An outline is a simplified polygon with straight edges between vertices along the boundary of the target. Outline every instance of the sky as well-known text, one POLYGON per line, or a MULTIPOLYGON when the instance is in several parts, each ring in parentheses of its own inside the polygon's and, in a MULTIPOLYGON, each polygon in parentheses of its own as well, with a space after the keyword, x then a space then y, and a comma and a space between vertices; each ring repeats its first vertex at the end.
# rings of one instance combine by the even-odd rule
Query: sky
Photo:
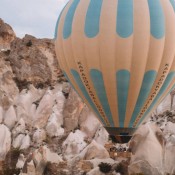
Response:
POLYGON ((12 27, 18 37, 22 38, 25 34, 29 34, 34 36, 38 38, 54 38, 54 32, 57 19, 62 9, 68 0, 0 0, 0 18, 1 18, 12 27))

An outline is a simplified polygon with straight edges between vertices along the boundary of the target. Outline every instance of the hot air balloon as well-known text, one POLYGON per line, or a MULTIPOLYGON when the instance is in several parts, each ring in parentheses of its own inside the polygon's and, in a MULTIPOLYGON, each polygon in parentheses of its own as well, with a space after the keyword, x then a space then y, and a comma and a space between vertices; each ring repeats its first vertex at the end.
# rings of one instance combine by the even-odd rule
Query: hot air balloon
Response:
POLYGON ((134 131, 157 106, 168 93, 174 88, 175 80, 175 0, 70 0, 62 11, 57 21, 55 33, 56 52, 60 66, 68 80, 83 100, 94 112, 109 133, 117 138, 120 142, 128 141, 134 131))

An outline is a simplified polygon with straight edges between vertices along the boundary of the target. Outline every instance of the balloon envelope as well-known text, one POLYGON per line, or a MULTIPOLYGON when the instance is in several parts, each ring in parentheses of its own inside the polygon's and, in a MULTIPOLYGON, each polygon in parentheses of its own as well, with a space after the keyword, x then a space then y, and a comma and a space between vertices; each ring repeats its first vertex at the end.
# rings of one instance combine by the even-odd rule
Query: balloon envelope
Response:
POLYGON ((119 128, 122 134, 121 128, 136 128, 144 119, 162 100, 174 87, 175 79, 175 1, 171 0, 70 0, 61 13, 58 19, 55 33, 56 47, 56 51, 59 63, 65 75, 76 91, 80 95, 87 105, 91 107, 105 127, 114 129, 119 128))

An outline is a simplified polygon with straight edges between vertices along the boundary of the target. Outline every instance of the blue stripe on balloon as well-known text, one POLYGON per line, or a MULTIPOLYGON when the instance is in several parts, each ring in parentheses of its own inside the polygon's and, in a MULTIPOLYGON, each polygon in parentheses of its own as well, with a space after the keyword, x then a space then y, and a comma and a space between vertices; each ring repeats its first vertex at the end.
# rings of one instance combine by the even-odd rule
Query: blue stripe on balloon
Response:
POLYGON ((118 0, 117 17, 116 31, 120 37, 125 38, 129 37, 133 32, 133 0, 118 0))
POLYGON ((54 39, 58 38, 57 37, 58 27, 60 20, 62 14, 68 3, 67 3, 62 10, 58 18, 56 23, 55 30, 54 39))
POLYGON ((116 73, 117 92, 118 107, 119 117, 119 123, 120 127, 124 127, 125 116, 126 112, 127 102, 129 87, 130 79, 130 72, 127 70, 121 70, 116 73))
POLYGON ((175 12, 175 1, 174 0, 170 0, 170 2, 175 12))
POLYGON ((163 94, 167 89, 170 84, 175 77, 175 72, 170 72, 167 77, 161 88, 159 92, 153 101, 150 106, 145 113, 137 125, 141 124, 144 119, 153 108, 156 104, 163 94))
POLYGON ((157 72, 153 70, 149 71, 145 73, 141 88, 138 99, 137 98, 137 102, 133 113, 130 121, 129 127, 132 127, 134 123, 136 118, 141 110, 146 100, 147 99, 153 85, 156 78, 157 72))
POLYGON ((72 31, 72 27, 74 15, 77 7, 80 1, 81 0, 74 0, 69 9, 66 15, 64 23, 63 34, 64 39, 66 39, 71 35, 72 31))
POLYGON ((98 70, 94 69, 91 69, 90 74, 93 84, 99 99, 101 103, 105 113, 108 119, 111 126, 114 127, 114 124, 111 112, 108 101, 105 88, 104 83, 103 77, 102 73, 98 70))
POLYGON ((90 97, 82 81, 78 72, 72 69, 71 72, 78 86, 82 92, 84 96, 94 111, 98 116, 101 122, 105 125, 106 125, 104 121, 96 107, 90 97))
POLYGON ((87 37, 92 38, 96 36, 99 32, 100 19, 101 9, 103 1, 104 0, 90 0, 90 2, 87 12, 85 22, 85 33, 87 37))
POLYGON ((157 39, 162 39, 160 38, 164 37, 165 33, 165 21, 163 9, 161 4, 160 0, 148 0, 149 11, 150 13, 151 30, 151 34, 157 39))

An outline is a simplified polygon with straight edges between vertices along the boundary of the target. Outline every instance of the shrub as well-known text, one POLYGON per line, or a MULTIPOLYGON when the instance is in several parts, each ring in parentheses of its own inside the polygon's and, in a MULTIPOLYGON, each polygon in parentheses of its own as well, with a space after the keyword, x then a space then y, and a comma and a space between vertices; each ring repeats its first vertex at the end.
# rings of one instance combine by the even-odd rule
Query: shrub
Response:
POLYGON ((112 166, 110 164, 101 162, 98 166, 99 166, 100 171, 103 173, 109 173, 111 170, 112 166))

